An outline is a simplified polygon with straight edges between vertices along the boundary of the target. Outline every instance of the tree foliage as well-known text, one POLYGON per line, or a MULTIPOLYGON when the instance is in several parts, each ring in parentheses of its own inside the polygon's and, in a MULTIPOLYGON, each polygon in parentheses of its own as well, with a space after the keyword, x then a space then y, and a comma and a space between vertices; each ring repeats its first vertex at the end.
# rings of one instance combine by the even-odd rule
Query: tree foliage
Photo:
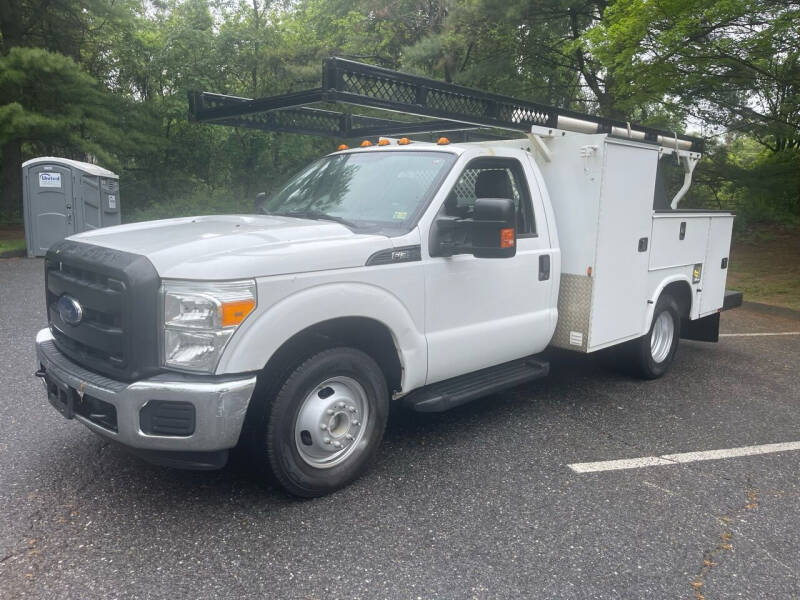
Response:
POLYGON ((709 138, 711 152, 697 174, 696 204, 735 207, 747 214, 784 218, 800 214, 800 133, 800 10, 795 0, 395 0, 49 0, 46 11, 35 0, 0 0, 0 143, 3 159, 3 203, 0 208, 7 218, 19 207, 19 163, 26 157, 52 152, 78 159, 93 158, 121 172, 125 209, 154 214, 196 206, 202 211, 244 207, 257 191, 268 189, 312 157, 332 150, 338 141, 188 123, 187 91, 198 88, 254 98, 319 85, 320 62, 325 56, 338 55, 541 102, 680 130, 700 128, 709 138))

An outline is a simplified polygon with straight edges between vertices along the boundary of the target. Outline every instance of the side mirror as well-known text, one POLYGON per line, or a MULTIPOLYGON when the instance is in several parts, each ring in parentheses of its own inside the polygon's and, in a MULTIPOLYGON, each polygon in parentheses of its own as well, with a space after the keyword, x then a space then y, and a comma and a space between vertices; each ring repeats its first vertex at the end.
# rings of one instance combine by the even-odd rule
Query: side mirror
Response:
POLYGON ((509 258, 515 256, 516 250, 516 208, 513 200, 500 198, 480 198, 475 201, 472 222, 472 254, 478 258, 509 258))

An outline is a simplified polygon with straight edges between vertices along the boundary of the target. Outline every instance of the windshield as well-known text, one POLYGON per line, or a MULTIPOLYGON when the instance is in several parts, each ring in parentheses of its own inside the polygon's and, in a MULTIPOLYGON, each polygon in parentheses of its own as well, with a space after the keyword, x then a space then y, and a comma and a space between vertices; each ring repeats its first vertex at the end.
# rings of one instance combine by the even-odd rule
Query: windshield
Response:
POLYGON ((326 157, 312 164, 289 181, 280 191, 263 201, 259 207, 262 212, 306 218, 336 220, 352 228, 395 233, 407 231, 415 222, 419 214, 425 207, 427 200, 447 173, 457 157, 452 153, 437 151, 368 151, 326 157))

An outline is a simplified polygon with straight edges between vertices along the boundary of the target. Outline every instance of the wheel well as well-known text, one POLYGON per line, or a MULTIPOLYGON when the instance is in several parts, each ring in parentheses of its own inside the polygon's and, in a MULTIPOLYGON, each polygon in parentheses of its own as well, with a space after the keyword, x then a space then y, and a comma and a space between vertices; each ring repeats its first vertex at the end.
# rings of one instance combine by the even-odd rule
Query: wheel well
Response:
POLYGON ((665 286, 660 295, 668 295, 672 297, 678 305, 679 313, 682 319, 686 320, 689 316, 692 304, 692 297, 691 286, 685 281, 675 281, 665 286))
POLYGON ((342 317, 318 323, 299 332, 284 343, 271 357, 262 371, 263 377, 273 381, 282 381, 288 373, 307 357, 328 348, 339 346, 353 347, 363 351, 376 361, 384 373, 390 391, 400 390, 401 385, 402 367, 392 333, 386 325, 376 320, 363 317, 342 317))

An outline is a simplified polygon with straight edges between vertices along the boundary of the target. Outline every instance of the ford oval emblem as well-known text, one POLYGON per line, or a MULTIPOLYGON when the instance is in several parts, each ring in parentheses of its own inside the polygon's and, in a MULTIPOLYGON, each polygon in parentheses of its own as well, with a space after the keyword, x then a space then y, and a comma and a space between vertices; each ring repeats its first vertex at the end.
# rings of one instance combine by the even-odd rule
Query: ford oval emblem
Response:
POLYGON ((64 323, 74 326, 78 325, 82 321, 83 315, 83 309, 78 300, 64 293, 59 299, 56 307, 59 315, 64 323))

